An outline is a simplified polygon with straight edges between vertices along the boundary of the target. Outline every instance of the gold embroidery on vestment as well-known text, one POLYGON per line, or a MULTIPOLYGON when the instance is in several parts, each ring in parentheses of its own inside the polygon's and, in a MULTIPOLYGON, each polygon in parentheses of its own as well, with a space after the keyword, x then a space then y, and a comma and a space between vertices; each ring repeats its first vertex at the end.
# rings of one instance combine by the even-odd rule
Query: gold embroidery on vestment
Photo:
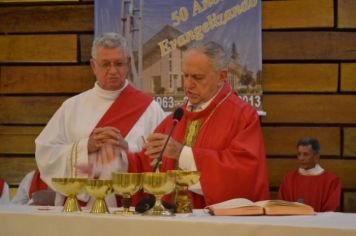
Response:
POLYGON ((76 178, 77 176, 77 150, 78 142, 75 142, 72 147, 71 152, 71 158, 70 156, 71 164, 71 172, 70 177, 72 178, 76 178))
POLYGON ((202 119, 197 119, 199 120, 190 121, 188 122, 185 134, 185 141, 184 143, 186 146, 193 147, 198 134, 201 126, 202 124, 202 119))

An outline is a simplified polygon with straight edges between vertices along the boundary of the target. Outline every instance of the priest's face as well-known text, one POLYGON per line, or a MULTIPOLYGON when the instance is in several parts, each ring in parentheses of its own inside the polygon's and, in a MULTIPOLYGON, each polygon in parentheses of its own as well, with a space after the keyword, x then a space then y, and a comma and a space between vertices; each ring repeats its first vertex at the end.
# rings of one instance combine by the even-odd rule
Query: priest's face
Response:
POLYGON ((130 58, 126 57, 123 52, 122 48, 107 48, 99 47, 96 52, 96 58, 91 58, 91 66, 96 78, 99 85, 102 89, 107 90, 113 91, 121 89, 125 83, 125 79, 129 71, 130 58))
POLYGON ((314 152, 311 145, 307 145, 307 146, 300 145, 299 147, 298 145, 298 151, 297 156, 300 164, 300 168, 306 169, 307 170, 315 167, 315 165, 319 162, 320 154, 314 152))
POLYGON ((184 88, 185 94, 193 105, 197 105, 208 101, 217 93, 222 86, 227 75, 227 69, 220 70, 216 70, 210 59, 203 53, 196 50, 191 50, 186 56, 183 63, 184 83, 184 88))

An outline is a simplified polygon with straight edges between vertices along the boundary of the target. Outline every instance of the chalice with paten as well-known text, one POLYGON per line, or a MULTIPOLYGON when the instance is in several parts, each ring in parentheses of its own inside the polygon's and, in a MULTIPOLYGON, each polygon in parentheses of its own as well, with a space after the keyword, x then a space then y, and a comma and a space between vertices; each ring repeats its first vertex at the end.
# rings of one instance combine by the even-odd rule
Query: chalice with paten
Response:
POLYGON ((72 212, 81 211, 81 209, 78 203, 76 196, 83 191, 84 186, 86 182, 86 179, 80 178, 52 178, 52 182, 55 189, 57 191, 63 195, 67 196, 63 209, 63 212, 72 212))
POLYGON ((161 201, 162 196, 171 193, 174 189, 176 184, 175 179, 175 174, 172 172, 166 173, 168 172, 145 172, 147 173, 143 173, 143 188, 145 192, 149 193, 154 195, 156 200, 154 205, 153 208, 146 213, 147 215, 162 216, 168 216, 173 215, 173 213, 165 209, 162 204, 161 201))
POLYGON ((174 173, 176 176, 176 185, 174 195, 174 200, 176 207, 176 213, 192 213, 192 209, 191 202, 189 198, 189 189, 188 191, 189 186, 196 184, 199 181, 200 177, 200 172, 196 171, 186 170, 169 170, 168 173, 174 173))
POLYGON ((88 194, 92 197, 96 199, 95 200, 91 208, 90 214, 91 213, 109 213, 109 211, 107 205, 105 201, 105 197, 109 194, 112 193, 112 180, 96 179, 88 179, 85 184, 85 189, 88 194))
POLYGON ((135 213, 134 211, 130 211, 131 200, 131 196, 138 192, 142 187, 142 173, 131 173, 115 172, 113 173, 112 174, 112 184, 113 190, 117 193, 122 196, 122 202, 123 210, 121 211, 116 211, 113 213, 117 214, 126 215, 131 215, 135 213))

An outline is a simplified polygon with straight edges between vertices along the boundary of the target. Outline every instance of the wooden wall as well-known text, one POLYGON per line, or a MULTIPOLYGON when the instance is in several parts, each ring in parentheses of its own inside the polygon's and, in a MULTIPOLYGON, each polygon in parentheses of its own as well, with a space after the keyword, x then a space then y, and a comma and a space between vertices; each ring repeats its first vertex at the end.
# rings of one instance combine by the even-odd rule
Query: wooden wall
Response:
MULTIPOLYGON (((262 1, 263 9, 263 71, 264 109, 268 114, 262 120, 269 166, 269 175, 272 191, 276 191, 284 174, 296 167, 295 146, 297 140, 303 136, 314 136, 321 141, 323 158, 322 165, 331 170, 341 177, 343 184, 343 211, 356 212, 356 0, 298 0, 262 1)), ((91 87, 94 81, 88 62, 93 31, 93 1, 22 1, 0 0, 0 176, 15 188, 26 173, 35 168, 34 153, 34 140, 48 120, 64 99, 91 87)))
POLYGON ((267 112, 267 116, 263 118, 263 124, 269 167, 270 184, 274 187, 278 186, 284 174, 296 167, 296 141, 303 136, 312 136, 317 138, 321 141, 322 166, 331 170, 341 177, 343 185, 343 210, 356 212, 356 39, 356 1, 350 0, 298 0, 296 1, 263 1, 263 74, 264 108, 267 112))

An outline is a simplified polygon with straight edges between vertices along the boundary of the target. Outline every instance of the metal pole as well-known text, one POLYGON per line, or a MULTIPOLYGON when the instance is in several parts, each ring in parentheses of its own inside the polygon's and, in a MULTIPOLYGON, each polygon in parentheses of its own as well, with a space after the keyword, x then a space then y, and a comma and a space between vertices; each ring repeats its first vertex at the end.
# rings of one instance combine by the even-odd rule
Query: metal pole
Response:
POLYGON ((139 22, 138 31, 139 36, 138 41, 138 76, 139 88, 142 89, 143 89, 143 14, 144 4, 144 0, 140 0, 139 15, 139 22))

